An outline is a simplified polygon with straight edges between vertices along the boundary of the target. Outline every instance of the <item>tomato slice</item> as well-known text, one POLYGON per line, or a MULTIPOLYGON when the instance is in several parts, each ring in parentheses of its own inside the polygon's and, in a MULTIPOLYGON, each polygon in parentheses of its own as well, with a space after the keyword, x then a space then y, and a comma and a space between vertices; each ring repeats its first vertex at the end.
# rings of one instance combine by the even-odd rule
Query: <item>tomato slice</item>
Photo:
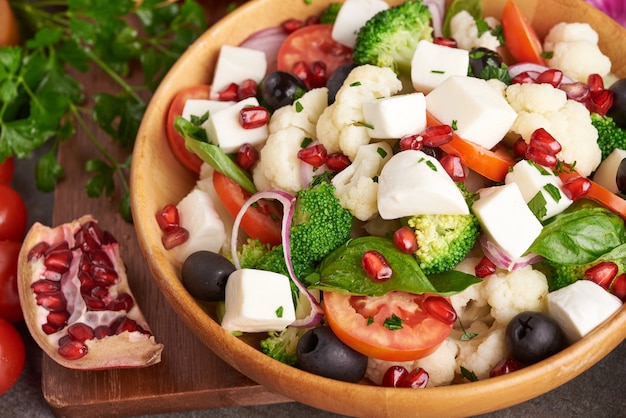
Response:
MULTIPOLYGON (((261 242, 273 245, 277 245, 281 243, 281 223, 282 215, 279 206, 269 201, 259 201, 258 203, 250 207, 242 218, 241 227, 250 238, 258 238, 261 242)), ((227 176, 219 172, 215 171, 213 174, 213 183, 216 192, 227 211, 235 218, 244 204, 252 195, 227 176)))
MULTIPOLYGON (((595 201, 604 207, 618 214, 624 219, 626 219, 626 200, 610 191, 599 184, 589 179, 591 187, 588 193, 585 197, 595 201)), ((580 177, 580 175, 574 171, 569 172, 559 172, 558 175, 563 182, 573 178, 580 177)))
POLYGON ((291 72, 294 64, 300 61, 304 61, 309 67, 313 62, 320 61, 326 64, 326 74, 330 75, 339 66, 352 62, 352 49, 338 43, 332 39, 332 24, 315 24, 305 26, 291 33, 284 41, 279 49, 277 59, 277 68, 278 70, 291 72))
POLYGON ((517 62, 528 62, 545 65, 544 59, 541 55, 542 51, 542 45, 537 34, 526 17, 513 0, 508 0, 502 11, 501 20, 505 44, 506 48, 517 62))
POLYGON ((166 119, 166 133, 169 144, 172 151, 179 161, 187 168, 193 172, 199 173, 203 161, 196 155, 188 150, 185 145, 185 139, 174 129, 174 122, 177 117, 181 116, 185 103, 189 99, 209 99, 211 90, 209 85, 195 85, 185 88, 176 94, 169 107, 166 119))
POLYGON ((332 292, 323 292, 323 298, 325 311, 328 324, 339 339, 355 350, 370 357, 390 361, 409 361, 424 357, 434 352, 450 333, 454 321, 443 321, 425 309, 425 301, 429 298, 438 298, 433 300, 449 302, 440 296, 418 295, 397 291, 392 291, 383 296, 355 296, 332 292), (385 325, 386 320, 392 324, 398 322, 397 318, 401 318, 401 329, 391 329, 390 325, 385 325))
MULTIPOLYGON (((510 168, 514 165, 514 159, 504 150, 498 147, 492 151, 464 139, 454 133, 451 141, 439 147, 444 151, 449 154, 457 155, 461 160, 463 164, 487 178, 493 181, 499 182, 503 181, 510 168)), ((427 112, 427 126, 436 126, 442 124, 433 116, 427 112)))

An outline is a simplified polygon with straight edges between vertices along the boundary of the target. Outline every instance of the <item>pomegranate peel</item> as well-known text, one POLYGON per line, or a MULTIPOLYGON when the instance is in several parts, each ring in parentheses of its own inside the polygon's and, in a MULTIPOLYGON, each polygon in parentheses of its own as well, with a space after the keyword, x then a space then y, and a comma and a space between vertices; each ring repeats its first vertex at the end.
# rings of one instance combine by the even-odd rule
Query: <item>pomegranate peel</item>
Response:
POLYGON ((163 344, 157 343, 129 287, 125 266, 120 254, 119 244, 108 232, 101 230, 94 218, 88 215, 53 228, 35 222, 24 239, 18 262, 18 290, 26 324, 34 339, 46 354, 66 368, 96 370, 114 368, 132 368, 149 366, 160 362, 163 344))

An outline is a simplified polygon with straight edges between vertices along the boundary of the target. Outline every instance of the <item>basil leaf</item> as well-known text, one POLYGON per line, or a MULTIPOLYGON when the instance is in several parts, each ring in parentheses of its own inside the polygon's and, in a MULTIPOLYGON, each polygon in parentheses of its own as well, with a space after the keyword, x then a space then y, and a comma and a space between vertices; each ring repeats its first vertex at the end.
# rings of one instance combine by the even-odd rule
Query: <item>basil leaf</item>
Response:
POLYGON ((433 274, 428 276, 429 281, 433 284, 437 291, 441 296, 450 296, 460 292, 472 285, 483 281, 476 276, 455 270, 449 270, 444 272, 433 274))
POLYGON ((445 37, 450 37, 450 23, 453 17, 457 14, 462 11, 467 11, 476 21, 482 19, 482 4, 481 0, 454 0, 450 5, 447 10, 445 14, 442 26, 442 32, 445 37))

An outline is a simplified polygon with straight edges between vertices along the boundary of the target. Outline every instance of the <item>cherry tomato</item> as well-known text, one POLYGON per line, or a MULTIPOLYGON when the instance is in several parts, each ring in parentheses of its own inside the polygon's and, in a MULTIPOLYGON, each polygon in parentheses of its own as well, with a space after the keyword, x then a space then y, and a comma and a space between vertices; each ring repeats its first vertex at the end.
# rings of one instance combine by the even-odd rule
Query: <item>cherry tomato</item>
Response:
MULTIPOLYGON (((241 228, 252 238, 258 238, 261 242, 277 245, 281 243, 281 222, 282 215, 278 207, 270 202, 259 201, 258 205, 254 205, 248 209, 241 222, 241 228)), ((216 192, 227 211, 235 218, 243 205, 251 195, 230 178, 216 171, 213 175, 213 182, 216 192)))
POLYGON ((195 85, 185 88, 176 94, 169 107, 166 119, 166 131, 167 137, 171 150, 180 162, 187 168, 193 172, 199 173, 202 161, 198 156, 186 149, 184 138, 174 129, 174 122, 177 117, 181 116, 185 103, 189 99, 209 99, 210 95, 210 86, 206 85, 195 85))
POLYGON ((435 351, 449 334, 453 326, 453 322, 442 320, 445 315, 436 315, 426 310, 425 301, 430 297, 440 298, 439 296, 417 295, 395 291, 378 297, 358 296, 324 291, 323 298, 326 317, 329 325, 338 338, 355 350, 370 357, 391 361, 408 361, 424 357, 435 351))
POLYGON ((14 157, 7 157, 4 161, 0 163, 0 184, 8 184, 12 181, 14 173, 14 157))
POLYGON ((309 68, 314 62, 320 61, 326 64, 326 74, 329 75, 339 66, 352 62, 351 53, 351 49, 336 42, 331 38, 332 30, 332 24, 316 24, 302 27, 291 33, 283 42, 278 52, 277 61, 277 70, 290 72, 296 62, 304 61, 309 68))
POLYGON ((19 193, 9 186, 4 184, 0 184, 0 240, 6 240, 21 241, 25 234, 27 223, 27 210, 24 202, 19 193))
POLYGON ((9 322, 0 317, 0 396, 9 390, 17 381, 24 367, 25 359, 25 347, 21 336, 14 326, 9 322))
POLYGON ((7 0, 0 2, 0 46, 9 46, 18 45, 20 38, 19 28, 10 4, 7 0))
POLYGON ((502 26, 505 43, 507 49, 518 62, 528 62, 540 64, 544 65, 544 60, 541 55, 542 51, 542 46, 538 36, 530 23, 518 7, 513 0, 508 0, 502 12, 501 17, 502 26))
POLYGON ((23 320, 23 314, 21 309, 17 285, 17 279, 18 257, 21 246, 21 242, 9 241, 0 241, 0 317, 1 317, 13 323, 23 320))

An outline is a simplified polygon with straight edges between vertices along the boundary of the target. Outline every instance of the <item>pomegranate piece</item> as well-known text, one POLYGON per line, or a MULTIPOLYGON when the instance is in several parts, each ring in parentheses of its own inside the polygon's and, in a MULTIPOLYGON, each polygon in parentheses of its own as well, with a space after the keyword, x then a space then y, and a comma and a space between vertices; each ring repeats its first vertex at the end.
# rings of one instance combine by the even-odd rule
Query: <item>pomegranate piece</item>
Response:
POLYGON ((437 45, 445 46, 453 48, 457 48, 458 45, 456 40, 452 38, 443 37, 439 36, 440 37, 434 37, 433 39, 433 43, 437 45))
POLYGON ((362 266, 367 275, 375 282, 383 282, 389 280, 392 276, 393 272, 391 267, 384 256, 375 250, 367 250, 362 257, 362 266))
POLYGON ((585 273, 585 278, 592 281, 605 289, 608 289, 613 280, 616 276, 618 272, 618 266, 614 262, 608 261, 603 261, 586 270, 585 273))
POLYGON ((249 107, 245 107, 240 110, 240 122, 241 126, 245 129, 253 129, 258 128, 268 123, 270 118, 270 114, 268 110, 262 106, 251 106, 249 107))
POLYGON ((417 135, 408 135, 401 138, 399 142, 399 146, 401 151, 410 150, 421 150, 423 147, 423 139, 421 135, 415 134, 417 135))
POLYGON ((327 156, 326 163, 327 168, 331 171, 336 172, 340 172, 346 168, 351 164, 351 160, 347 156, 342 153, 338 152, 339 153, 332 153, 327 156))
POLYGON ((447 143, 451 141, 453 137, 453 128, 449 125, 440 125, 428 127, 420 134, 422 138, 423 145, 429 147, 438 147, 447 143))
POLYGON ((88 215, 53 229, 37 223, 32 226, 24 240, 18 263, 18 288, 25 321, 31 334, 40 347, 55 361, 66 367, 74 369, 102 369, 150 366, 160 361, 163 345, 156 342, 140 309, 136 304, 129 285, 124 264, 120 254, 119 244, 111 234, 101 229, 96 220, 88 215))
POLYGON ((251 79, 247 79, 243 81, 238 85, 237 100, 240 101, 251 97, 255 97, 257 93, 257 89, 258 85, 256 81, 251 79))
POLYGON ((383 377, 381 385, 387 387, 418 388, 423 388, 427 386, 429 379, 428 373, 423 368, 417 368, 409 372, 405 367, 398 365, 393 365, 388 368, 383 377))
POLYGON ((496 272, 496 265, 488 257, 484 256, 475 267, 475 273, 476 277, 480 278, 484 278, 496 272))
POLYGON ((314 167, 320 167, 327 162, 327 152, 324 146, 320 144, 317 144, 300 149, 297 154, 298 159, 314 167))
POLYGON ((170 231, 180 226, 180 219, 178 210, 176 206, 172 204, 167 204, 164 208, 157 212, 156 216, 157 223, 160 229, 165 232, 170 231))
POLYGON ((610 291, 616 296, 621 299, 622 303, 626 303, 626 273, 625 273, 618 276, 613 282, 611 286, 610 291))
POLYGON ((226 87, 222 90, 218 92, 218 100, 221 101, 237 101, 239 91, 239 87, 236 83, 232 83, 226 87))
POLYGON ((310 73, 309 88, 314 88, 325 87, 327 79, 327 75, 326 64, 321 61, 314 61, 311 65, 310 69, 310 73))
POLYGON ((490 372, 490 377, 494 377, 511 373, 512 372, 520 369, 524 366, 516 360, 512 358, 509 358, 499 361, 490 372))
POLYGON ((165 249, 169 250, 184 243, 188 240, 189 236, 189 232, 185 228, 181 227, 178 227, 170 231, 165 232, 162 237, 162 243, 165 249))
POLYGON ((465 168, 463 165, 460 157, 452 154, 448 154, 441 158, 440 162, 450 177, 456 182, 461 182, 465 180, 466 176, 465 168))
POLYGON ((418 247, 417 239, 415 234, 411 228, 406 226, 398 228, 394 233, 393 238, 395 246, 403 252, 409 254, 415 253, 417 251, 418 247))
POLYGON ((236 162, 238 166, 245 170, 249 170, 258 162, 259 158, 259 153, 250 143, 246 143, 241 145, 237 153, 236 162))
POLYGON ((307 24, 303 21, 298 19, 292 18, 288 19, 281 23, 281 27, 282 27, 286 34, 289 34, 300 28, 305 26, 307 24))
POLYGON ((446 324, 453 324, 457 318, 457 314, 455 310, 451 304, 448 299, 440 296, 430 296, 425 299, 423 303, 423 307, 428 313, 442 322, 446 324))
POLYGON ((537 75, 535 82, 538 83, 546 83, 551 85, 555 88, 559 86, 563 78, 563 74, 560 70, 554 69, 548 69, 537 75))
POLYGON ((562 190, 567 197, 572 200, 577 200, 582 198, 586 196, 591 188, 591 182, 588 178, 580 176, 582 177, 575 177, 568 180, 562 185, 562 190))

